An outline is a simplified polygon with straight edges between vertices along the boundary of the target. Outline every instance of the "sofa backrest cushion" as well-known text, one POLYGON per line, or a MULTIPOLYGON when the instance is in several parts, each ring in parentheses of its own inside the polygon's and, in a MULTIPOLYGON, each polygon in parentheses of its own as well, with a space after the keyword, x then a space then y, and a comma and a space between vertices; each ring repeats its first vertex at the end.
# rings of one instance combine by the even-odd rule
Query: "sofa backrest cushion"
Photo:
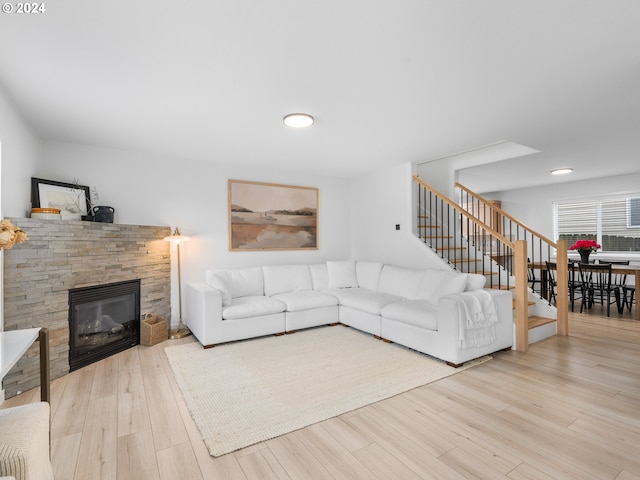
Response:
POLYGON ((312 280, 313 290, 325 290, 329 288, 329 281, 327 265, 325 262, 321 264, 313 264, 309 265, 309 268, 312 280))
POLYGON ((487 279, 485 276, 478 274, 466 274, 467 276, 465 291, 469 291, 482 289, 485 286, 487 279))
POLYGON ((420 283, 424 274, 424 270, 419 270, 406 268, 390 265, 384 265, 380 274, 380 278, 378 284, 377 292, 394 295, 409 299, 416 299, 420 283))
POLYGON ((264 295, 264 289, 263 272, 262 267, 250 267, 250 268, 219 270, 207 270, 206 275, 206 283, 222 292, 222 303, 226 306, 230 305, 232 298, 254 295, 264 295))
POLYGON ((380 274, 382 270, 383 264, 379 262, 363 261, 357 261, 356 264, 357 281, 359 287, 369 289, 373 291, 377 291, 380 274))
POLYGON ((327 261, 327 265, 329 284, 329 288, 355 288, 359 286, 358 284, 355 264, 355 260, 346 260, 342 261, 327 261))
POLYGON ((442 296, 456 293, 460 293, 464 291, 467 283, 468 274, 461 273, 451 270, 428 269, 424 273, 417 294, 418 298, 426 300, 433 304, 437 304, 439 300, 442 296))
POLYGON ((312 284, 311 276, 308 264, 300 265, 283 265, 263 266, 264 280, 264 291, 265 295, 269 296, 301 290, 312 290, 312 284))

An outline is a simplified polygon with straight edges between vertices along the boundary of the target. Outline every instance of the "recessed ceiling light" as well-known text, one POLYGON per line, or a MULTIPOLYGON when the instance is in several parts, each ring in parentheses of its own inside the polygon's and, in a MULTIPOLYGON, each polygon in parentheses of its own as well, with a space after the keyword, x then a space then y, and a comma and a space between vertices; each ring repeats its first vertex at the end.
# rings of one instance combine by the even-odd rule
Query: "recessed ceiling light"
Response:
POLYGON ((554 175, 559 175, 568 174, 572 172, 574 170, 571 168, 560 168, 552 170, 551 171, 550 173, 554 175))
POLYGON ((284 124, 289 127, 294 128, 305 128, 310 126, 314 124, 314 119, 311 115, 303 113, 293 113, 285 116, 283 119, 284 124))

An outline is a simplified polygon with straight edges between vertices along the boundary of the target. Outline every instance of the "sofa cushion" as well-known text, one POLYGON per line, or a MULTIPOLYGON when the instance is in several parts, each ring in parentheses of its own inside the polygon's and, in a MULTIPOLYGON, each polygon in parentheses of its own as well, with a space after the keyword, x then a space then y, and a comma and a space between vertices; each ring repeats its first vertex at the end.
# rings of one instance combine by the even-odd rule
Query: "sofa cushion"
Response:
POLYGON ((402 297, 388 294, 374 292, 368 289, 358 288, 352 289, 330 289, 325 292, 338 296, 340 305, 358 310, 375 315, 379 315, 381 310, 384 306, 397 301, 403 300, 402 297))
POLYGON ((313 288, 315 290, 324 290, 329 288, 329 281, 327 265, 325 262, 321 264, 313 264, 309 265, 309 268, 312 280, 313 288))
POLYGON ((227 306, 222 309, 222 316, 223 320, 227 320, 245 318, 280 313, 285 311, 286 305, 282 302, 273 298, 260 295, 261 296, 251 296, 237 297, 232 299, 231 305, 227 306))
POLYGON ((463 274, 452 270, 442 270, 430 269, 425 271, 419 286, 417 294, 417 299, 421 299, 426 300, 436 305, 441 297, 445 295, 463 292, 467 281, 467 274, 463 274))
POLYGON ((231 305, 232 298, 256 295, 264 295, 263 271, 261 267, 253 267, 249 268, 220 270, 208 270, 206 273, 206 283, 212 287, 221 291, 222 295, 222 302, 223 306, 231 305))
POLYGON ((306 290, 304 291, 292 292, 279 294, 271 297, 284 303, 288 312, 300 311, 331 306, 335 306, 339 303, 337 297, 326 293, 310 290, 306 290))
POLYGON ((345 261, 327 261, 327 265, 329 282, 329 288, 353 288, 358 287, 356 270, 355 265, 355 261, 351 260, 347 260, 345 261))
POLYGON ((361 261, 357 261, 356 264, 357 282, 359 287, 366 288, 374 291, 378 291, 378 284, 383 265, 381 262, 361 261))
POLYGON ((415 299, 425 270, 419 270, 399 267, 391 265, 384 265, 381 272, 379 281, 377 291, 381 293, 385 293, 411 299, 415 299))
POLYGON ((281 293, 290 292, 301 290, 312 290, 312 284, 311 275, 307 264, 300 265, 285 265, 263 266, 264 280, 264 291, 265 295, 270 296, 276 295, 281 293))
POLYGON ((476 274, 466 274, 467 276, 465 288, 465 291, 469 291, 482 289, 485 286, 487 279, 484 275, 476 274))
POLYGON ((383 317, 409 324, 423 328, 436 331, 438 326, 437 317, 437 307, 428 301, 419 300, 406 300, 389 304, 382 309, 381 314, 383 317))

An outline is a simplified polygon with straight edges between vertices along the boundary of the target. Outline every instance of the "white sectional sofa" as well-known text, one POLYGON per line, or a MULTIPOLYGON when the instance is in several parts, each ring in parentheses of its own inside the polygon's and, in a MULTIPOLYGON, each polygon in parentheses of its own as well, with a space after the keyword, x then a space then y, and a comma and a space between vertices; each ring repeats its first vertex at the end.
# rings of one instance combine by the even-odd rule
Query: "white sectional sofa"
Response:
POLYGON ((377 262, 348 260, 327 262, 322 264, 280 265, 224 270, 210 270, 206 272, 206 282, 186 284, 184 321, 204 348, 221 343, 272 334, 279 334, 316 326, 339 323, 353 327, 388 341, 392 341, 443 360, 452 365, 458 365, 486 354, 511 347, 513 343, 513 321, 511 292, 484 289, 485 278, 479 275, 465 274, 452 270, 426 269, 410 269, 377 262))

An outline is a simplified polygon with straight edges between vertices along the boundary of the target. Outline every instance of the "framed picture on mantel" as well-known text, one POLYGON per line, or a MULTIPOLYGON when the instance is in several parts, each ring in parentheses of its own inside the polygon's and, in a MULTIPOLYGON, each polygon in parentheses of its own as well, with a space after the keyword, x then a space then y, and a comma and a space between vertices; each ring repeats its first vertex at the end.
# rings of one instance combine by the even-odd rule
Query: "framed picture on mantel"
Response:
POLYGON ((82 216, 88 214, 90 207, 90 192, 88 186, 79 185, 75 183, 67 183, 31 177, 31 200, 33 208, 57 208, 61 210, 61 218, 69 220, 75 219, 80 220, 82 216))
POLYGON ((318 188, 232 180, 228 180, 228 191, 229 245, 230 251, 280 250, 318 250, 318 188))

